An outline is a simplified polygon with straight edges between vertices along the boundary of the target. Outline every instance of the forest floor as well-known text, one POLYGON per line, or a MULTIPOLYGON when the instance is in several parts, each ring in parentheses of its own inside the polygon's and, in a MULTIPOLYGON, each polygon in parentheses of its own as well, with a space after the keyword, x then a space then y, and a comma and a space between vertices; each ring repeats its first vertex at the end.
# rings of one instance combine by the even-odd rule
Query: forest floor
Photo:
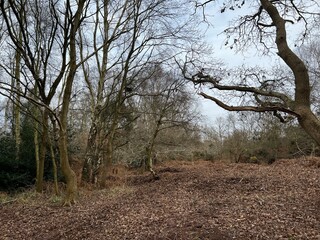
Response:
POLYGON ((199 161, 193 162, 175 161, 164 163, 156 167, 161 180, 155 180, 148 174, 126 174, 112 179, 119 185, 105 190, 90 190, 81 189, 78 203, 71 207, 60 207, 59 199, 45 194, 40 195, 30 192, 17 200, 0 202, 0 240, 30 239, 34 240, 63 239, 139 239, 143 240, 154 239, 195 239, 214 239, 218 240, 231 239, 320 239, 320 159, 280 160, 270 165, 241 164, 199 161))

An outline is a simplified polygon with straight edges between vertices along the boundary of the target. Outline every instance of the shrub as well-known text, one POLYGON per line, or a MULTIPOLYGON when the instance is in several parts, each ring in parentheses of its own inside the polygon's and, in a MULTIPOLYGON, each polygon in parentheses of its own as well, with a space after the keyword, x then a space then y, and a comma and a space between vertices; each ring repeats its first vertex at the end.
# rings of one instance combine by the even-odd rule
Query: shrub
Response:
POLYGON ((15 142, 13 137, 7 136, 2 136, 0 139, 0 191, 15 191, 19 189, 27 186, 33 184, 34 180, 33 173, 34 169, 30 162, 26 160, 25 156, 23 159, 17 160, 15 154, 15 142))

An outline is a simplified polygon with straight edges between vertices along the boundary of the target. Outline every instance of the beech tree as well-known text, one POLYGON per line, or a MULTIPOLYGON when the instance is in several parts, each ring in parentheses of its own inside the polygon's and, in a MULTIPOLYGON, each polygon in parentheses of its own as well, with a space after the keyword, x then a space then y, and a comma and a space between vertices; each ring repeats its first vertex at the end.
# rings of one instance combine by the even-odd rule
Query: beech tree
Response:
MULTIPOLYGON (((186 78, 196 84, 203 86, 200 90, 199 94, 205 98, 211 100, 221 107, 229 111, 240 111, 271 112, 283 122, 291 118, 295 118, 306 132, 320 145, 320 120, 312 110, 311 105, 311 100, 310 73, 304 61, 293 50, 294 46, 289 45, 288 35, 291 35, 287 30, 288 24, 293 24, 299 22, 304 24, 305 30, 301 35, 302 40, 306 37, 310 23, 320 12, 318 1, 308 1, 308 4, 302 1, 272 0, 260 0, 250 4, 250 6, 255 6, 256 10, 254 13, 240 17, 239 21, 234 26, 230 27, 225 30, 230 46, 240 49, 250 46, 258 46, 260 51, 267 54, 272 54, 276 48, 276 53, 283 61, 285 65, 289 68, 291 73, 280 78, 270 75, 265 75, 249 69, 240 76, 234 76, 235 80, 232 83, 228 80, 230 73, 223 76, 211 72, 204 69, 195 73, 194 66, 190 64, 194 61, 187 61, 181 68, 186 78), (231 104, 217 97, 217 93, 227 93, 238 94, 240 104, 231 104), (207 85, 207 90, 211 89, 212 93, 205 90, 207 85), (274 43, 269 43, 272 38, 274 43), (282 85, 286 85, 285 89, 282 85)), ((240 8, 247 4, 247 1, 239 1, 225 1, 221 9, 221 13, 228 10, 235 11, 236 8, 240 8)), ((206 7, 212 0, 207 1, 196 1, 197 7, 206 7)))

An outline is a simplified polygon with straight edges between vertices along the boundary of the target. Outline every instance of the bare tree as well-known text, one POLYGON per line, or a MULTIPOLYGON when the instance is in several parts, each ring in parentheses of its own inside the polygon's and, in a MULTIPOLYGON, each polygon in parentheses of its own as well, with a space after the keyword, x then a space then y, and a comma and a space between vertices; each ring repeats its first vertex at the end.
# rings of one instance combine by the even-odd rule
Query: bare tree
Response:
MULTIPOLYGON (((9 65, 7 65, 5 60, 0 66, 17 82, 16 87, 9 89, 6 81, 2 81, 2 94, 8 96, 15 96, 13 100, 17 106, 21 105, 20 97, 28 98, 36 104, 39 99, 39 91, 44 105, 49 105, 53 95, 52 93, 45 95, 47 84, 45 84, 46 80, 46 74, 48 63, 44 53, 50 53, 50 49, 47 49, 47 44, 49 47, 52 40, 49 36, 51 32, 49 30, 45 31, 39 31, 44 20, 48 20, 50 17, 47 12, 39 11, 38 6, 39 2, 28 2, 24 1, 16 2, 7 2, 1 1, 1 9, 7 29, 7 34, 11 42, 8 39, 5 44, 9 47, 14 46, 16 54, 16 66, 14 74, 9 73, 9 65), (38 84, 30 78, 29 70, 39 84, 38 84), (44 73, 43 78, 39 77, 44 73), (21 65, 25 67, 18 67, 21 65)), ((47 134, 48 124, 48 112, 45 106, 42 110, 42 135, 41 139, 40 154, 36 153, 37 167, 37 176, 36 187, 37 191, 42 192, 44 166, 44 162, 46 151, 47 134)), ((37 140, 38 128, 35 131, 35 143, 40 143, 37 140)), ((51 25, 51 30, 55 29, 56 25, 54 20, 51 25)), ((48 24, 48 29, 50 29, 48 24)))
MULTIPOLYGON (((253 14, 244 16, 240 18, 238 24, 225 30, 229 38, 236 36, 230 45, 241 48, 261 44, 265 53, 271 53, 275 47, 278 55, 290 70, 291 74, 277 78, 252 71, 248 71, 237 79, 234 84, 223 83, 228 76, 218 76, 210 72, 200 71, 195 74, 189 74, 188 63, 182 67, 185 77, 196 84, 205 85, 214 90, 220 92, 238 93, 238 95, 242 100, 243 105, 231 105, 218 98, 214 95, 200 90, 200 95, 207 99, 211 100, 226 110, 235 111, 273 112, 274 116, 278 117, 282 122, 286 122, 288 116, 296 118, 303 129, 320 145, 320 122, 317 116, 312 112, 310 98, 311 94, 310 79, 310 73, 302 59, 295 53, 289 45, 287 35, 287 24, 292 24, 296 22, 303 22, 305 26, 306 31, 302 34, 301 39, 305 37, 308 32, 308 24, 320 13, 318 1, 312 1, 307 5, 300 1, 277 1, 261 0, 256 4, 256 10, 253 14), (292 96, 288 87, 284 92, 276 85, 280 83, 287 84, 290 88, 290 82, 294 87, 292 96), (275 44, 270 45, 270 39, 274 40, 275 44)), ((225 1, 225 4, 221 11, 222 12, 228 9, 235 10, 236 5, 240 7, 245 4, 245 1, 225 1)), ((199 7, 205 7, 208 3, 214 1, 204 1, 197 3, 199 7)))
MULTIPOLYGON (((73 82, 78 67, 77 60, 76 36, 81 23, 85 15, 86 8, 89 1, 79 1, 76 3, 69 0, 65 2, 57 1, 1 1, 0 4, 2 15, 5 21, 6 29, 9 39, 7 44, 10 48, 12 46, 20 53, 24 68, 20 70, 25 78, 20 82, 24 89, 20 91, 14 88, 14 92, 42 109, 42 131, 37 188, 38 192, 42 190, 43 167, 48 140, 48 128, 49 115, 52 114, 58 122, 59 130, 59 143, 61 168, 67 183, 67 192, 65 200, 66 205, 74 202, 77 190, 77 184, 75 175, 70 167, 69 162, 67 148, 67 119, 72 89, 73 82), (61 108, 60 113, 56 114, 51 105, 58 89, 61 85, 64 80, 61 108), (16 25, 18 25, 22 36, 16 30, 16 25)), ((6 83, 2 82, 2 94, 6 95, 5 91, 13 91, 8 89, 6 83)), ((5 65, 2 65, 3 69, 7 69, 5 65)))
POLYGON ((121 120, 123 116, 123 110, 128 99, 136 95, 139 84, 144 80, 138 79, 140 72, 145 70, 148 64, 157 61, 163 61, 171 58, 174 54, 169 52, 171 41, 176 41, 176 48, 181 46, 186 33, 185 29, 190 26, 179 12, 181 8, 180 1, 157 0, 153 1, 129 1, 120 0, 116 1, 96 1, 96 7, 93 16, 94 22, 92 35, 93 47, 89 43, 88 33, 81 35, 82 49, 82 60, 89 57, 92 47, 95 51, 95 55, 92 61, 85 62, 82 67, 90 95, 92 121, 89 133, 83 172, 83 180, 104 185, 106 173, 112 163, 115 135, 121 127, 121 120), (167 52, 166 56, 161 56, 167 52), (180 22, 175 19, 180 19, 180 22))
MULTIPOLYGON (((151 71, 147 81, 143 84, 140 95, 138 108, 140 113, 140 117, 138 121, 142 121, 140 126, 142 129, 145 140, 144 165, 146 169, 152 173, 154 177, 158 177, 153 169, 153 156, 155 155, 156 141, 160 133, 170 129, 178 128, 187 129, 200 118, 200 116, 193 107, 194 101, 187 89, 185 80, 183 79, 173 71, 167 70, 161 65, 156 65, 152 71, 151 71)), ((149 69, 153 69, 151 66, 149 69)))

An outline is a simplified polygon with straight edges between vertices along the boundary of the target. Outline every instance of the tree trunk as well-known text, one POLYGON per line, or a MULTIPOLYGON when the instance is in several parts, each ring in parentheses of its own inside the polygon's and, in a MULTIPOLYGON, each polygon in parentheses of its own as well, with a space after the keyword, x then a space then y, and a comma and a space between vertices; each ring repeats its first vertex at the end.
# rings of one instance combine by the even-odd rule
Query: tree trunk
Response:
MULTIPOLYGON (((66 79, 65 86, 63 94, 62 106, 60 116, 59 143, 60 160, 61 164, 61 169, 66 181, 67 186, 65 199, 64 201, 64 205, 69 205, 74 204, 76 199, 77 193, 77 180, 75 172, 71 168, 69 161, 68 151, 67 126, 67 120, 69 109, 73 83, 77 69, 77 65, 76 61, 77 57, 76 50, 76 35, 77 31, 80 26, 80 21, 84 6, 85 0, 78 0, 78 8, 73 18, 71 25, 70 33, 69 37, 70 41, 69 52, 69 56, 70 60, 69 65, 69 71, 66 79)), ((72 6, 67 6, 70 8, 72 6)))
POLYGON ((47 150, 48 132, 48 120, 49 114, 47 109, 44 109, 42 115, 42 135, 41 139, 40 152, 37 167, 36 189, 37 192, 42 192, 43 188, 44 165, 45 161, 46 154, 47 150))
POLYGON ((102 162, 103 161, 99 160, 99 155, 101 155, 101 148, 100 137, 101 125, 99 117, 99 113, 98 115, 96 110, 93 114, 93 118, 89 133, 86 152, 83 169, 82 172, 82 180, 89 183, 96 184, 97 182, 98 174, 100 166, 102 162))
MULTIPOLYGON (((39 125, 37 121, 38 120, 34 120, 34 139, 35 153, 36 169, 36 179, 38 179, 39 173, 40 160, 39 151, 39 125)), ((36 180, 36 185, 38 181, 39 180, 36 180)))
POLYGON ((314 139, 316 143, 320 146, 320 123, 319 118, 316 117, 310 109, 311 108, 305 108, 303 109, 299 109, 299 111, 296 111, 299 113, 300 117, 298 117, 298 121, 300 125, 305 131, 310 136, 314 139))
POLYGON ((309 73, 307 68, 303 61, 292 51, 288 45, 286 36, 287 32, 285 26, 286 22, 281 16, 279 12, 275 6, 271 2, 267 0, 260 0, 263 7, 268 13, 276 27, 276 43, 278 50, 278 54, 281 58, 288 66, 292 71, 294 75, 295 83, 295 98, 291 108, 294 112, 298 114, 298 119, 299 123, 304 130, 320 145, 320 120, 313 114, 311 110, 310 95, 311 90, 310 85, 309 73))
MULTIPOLYGON (((14 122, 15 130, 14 128, 15 133, 16 151, 16 160, 19 161, 20 157, 21 138, 20 119, 20 95, 15 93, 13 109, 14 107, 14 122)), ((21 90, 20 82, 21 80, 20 72, 21 70, 20 63, 21 65, 21 54, 20 52, 17 48, 15 52, 14 76, 13 83, 12 83, 15 89, 15 91, 20 92, 21 90)), ((18 40, 21 45, 22 39, 22 32, 20 28, 19 33, 19 38, 18 40)))
POLYGON ((85 156, 84 163, 82 171, 82 181, 90 183, 93 183, 93 162, 95 162, 96 161, 95 156, 95 152, 96 146, 95 141, 97 129, 94 123, 93 122, 90 128, 87 144, 86 152, 85 156))
POLYGON ((111 133, 110 131, 108 138, 107 136, 106 153, 105 155, 99 155, 101 162, 102 163, 99 169, 99 186, 100 188, 104 188, 106 184, 108 169, 111 169, 112 165, 113 153, 113 146, 114 142, 113 142, 116 129, 117 119, 113 119, 114 122, 113 123, 111 129, 111 133))
POLYGON ((66 194, 64 202, 64 205, 69 205, 69 206, 75 203, 77 195, 77 180, 75 172, 71 169, 71 167, 69 163, 68 153, 67 142, 67 135, 65 130, 61 129, 59 132, 59 148, 61 165, 61 169, 66 181, 67 188, 66 189, 66 194))
POLYGON ((155 127, 154 131, 146 149, 146 159, 145 166, 146 170, 150 171, 154 177, 155 179, 159 179, 159 177, 155 171, 153 169, 153 154, 155 141, 158 135, 162 123, 161 123, 163 112, 161 112, 161 113, 155 127))
POLYGON ((10 105, 11 101, 9 100, 7 100, 6 105, 4 111, 4 131, 5 133, 9 132, 9 127, 10 129, 9 123, 8 119, 9 121, 10 109, 11 111, 10 105))
POLYGON ((63 97, 62 108, 60 118, 59 140, 58 141, 60 157, 61 170, 65 178, 66 184, 67 186, 66 191, 66 195, 64 201, 64 205, 68 205, 70 206, 75 203, 77 194, 77 180, 75 172, 71 168, 69 161, 68 151, 67 126, 67 119, 70 102, 71 93, 75 70, 73 72, 72 69, 76 67, 70 63, 70 71, 66 80, 66 82, 63 97))
MULTIPOLYGON (((52 121, 53 127, 53 137, 48 139, 49 141, 51 157, 53 166, 52 167, 53 174, 54 180, 54 191, 56 196, 59 196, 60 194, 58 184, 58 174, 57 163, 55 155, 55 151, 54 150, 52 138, 55 139, 56 139, 56 132, 57 130, 55 122, 53 118, 51 118, 51 123, 52 121)), ((51 117, 51 115, 49 116, 51 117)))
POLYGON ((146 157, 145 161, 146 160, 145 164, 146 170, 150 171, 154 178, 155 179, 157 180, 160 179, 160 178, 157 173, 153 170, 153 153, 154 143, 150 144, 146 149, 146 157))
MULTIPOLYGON (((21 132, 20 115, 21 117, 20 110, 20 97, 18 93, 15 97, 15 102, 13 105, 14 111, 13 109, 14 115, 14 127, 15 145, 15 157, 17 162, 19 162, 20 158, 21 139, 21 132)), ((19 89, 20 89, 20 85, 19 80, 16 80, 16 88, 19 89)))
MULTIPOLYGON (((99 175, 101 175, 100 169, 103 162, 103 143, 104 139, 101 138, 102 134, 104 135, 104 131, 102 128, 101 110, 101 106, 104 105, 103 102, 108 100, 104 100, 103 93, 105 90, 105 85, 107 69, 109 49, 110 44, 109 41, 108 3, 106 1, 103 7, 104 11, 103 26, 103 33, 104 39, 102 51, 102 61, 101 63, 97 53, 96 59, 99 72, 99 78, 97 91, 96 96, 96 101, 93 100, 94 96, 94 91, 88 79, 86 79, 90 92, 92 99, 91 108, 92 106, 92 121, 89 133, 86 152, 84 164, 82 174, 82 180, 95 184, 98 182, 99 175)), ((95 50, 97 50, 96 43, 96 36, 98 29, 98 21, 96 23, 94 35, 94 42, 95 50)), ((101 8, 99 0, 95 3, 97 8, 96 17, 99 20, 99 9, 101 8)), ((85 69, 84 74, 86 75, 85 69)))
MULTIPOLYGON (((32 106, 32 113, 34 116, 33 122, 34 126, 34 136, 33 138, 35 150, 36 171, 36 190, 37 192, 41 192, 42 191, 42 187, 39 186, 39 189, 38 186, 37 186, 40 174, 39 170, 40 168, 40 151, 39 134, 40 128, 39 126, 40 118, 39 114, 40 112, 37 106, 32 106)), ((37 97, 38 91, 37 86, 35 86, 34 93, 37 97)))
POLYGON ((58 179, 57 167, 56 160, 54 150, 52 143, 50 141, 50 150, 51 156, 53 167, 52 166, 54 181, 54 190, 56 196, 61 195, 59 194, 58 179))

